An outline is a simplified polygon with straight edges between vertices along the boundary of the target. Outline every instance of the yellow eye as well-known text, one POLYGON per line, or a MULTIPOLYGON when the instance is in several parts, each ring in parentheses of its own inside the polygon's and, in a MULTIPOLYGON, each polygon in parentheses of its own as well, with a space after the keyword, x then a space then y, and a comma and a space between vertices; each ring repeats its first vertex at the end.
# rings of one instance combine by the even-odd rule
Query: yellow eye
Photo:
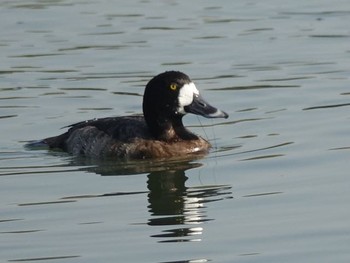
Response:
POLYGON ((169 85, 171 86, 169 86, 171 90, 175 91, 177 88, 177 84, 173 83, 171 84, 169 85))

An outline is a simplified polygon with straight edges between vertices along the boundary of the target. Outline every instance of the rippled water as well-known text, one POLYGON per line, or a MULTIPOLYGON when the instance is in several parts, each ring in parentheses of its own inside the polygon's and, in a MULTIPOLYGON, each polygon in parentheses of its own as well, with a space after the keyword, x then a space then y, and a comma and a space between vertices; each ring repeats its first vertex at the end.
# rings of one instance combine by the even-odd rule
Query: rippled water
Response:
POLYGON ((301 262, 346 262, 350 261, 349 162, 350 51, 349 42, 350 4, 346 1, 295 1, 282 3, 278 1, 129 1, 121 3, 117 1, 18 0, 0 2, 0 19, 2 26, 0 44, 0 261, 7 262, 301 262), (23 148, 26 141, 55 135, 63 132, 60 128, 75 122, 97 117, 114 116, 140 112, 144 85, 154 75, 169 69, 181 70, 190 75, 207 100, 231 114, 228 120, 210 120, 189 116, 184 119, 190 129, 212 141, 214 148, 208 156, 194 160, 180 160, 131 162, 99 161, 73 157, 61 152, 33 151, 23 148))

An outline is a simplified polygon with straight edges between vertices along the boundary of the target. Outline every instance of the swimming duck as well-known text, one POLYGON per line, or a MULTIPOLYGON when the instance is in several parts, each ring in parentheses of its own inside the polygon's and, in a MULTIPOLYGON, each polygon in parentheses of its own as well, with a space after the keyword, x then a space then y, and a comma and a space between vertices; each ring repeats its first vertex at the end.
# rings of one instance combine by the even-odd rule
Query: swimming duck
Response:
POLYGON ((40 143, 51 148, 58 148, 75 155, 82 155, 99 158, 109 156, 126 159, 165 158, 202 153, 207 153, 211 146, 209 142, 185 128, 182 121, 185 114, 190 113, 210 118, 228 118, 228 114, 212 106, 203 99, 195 85, 186 74, 176 71, 167 71, 152 78, 146 86, 143 98, 143 115, 137 115, 101 118, 89 120, 70 125, 68 131, 58 136, 43 139, 40 143))

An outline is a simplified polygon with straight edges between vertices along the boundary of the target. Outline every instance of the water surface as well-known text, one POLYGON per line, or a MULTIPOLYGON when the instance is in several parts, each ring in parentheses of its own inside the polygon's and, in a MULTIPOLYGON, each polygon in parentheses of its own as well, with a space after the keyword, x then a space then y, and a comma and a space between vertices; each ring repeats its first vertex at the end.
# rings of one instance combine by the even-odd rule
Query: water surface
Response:
POLYGON ((131 1, 122 4, 109 1, 18 1, 0 2, 0 20, 3 28, 0 40, 0 259, 4 262, 295 262, 348 262, 350 258, 349 195, 349 94, 350 59, 349 36, 350 4, 346 1, 295 1, 282 4, 278 1, 131 1), (195 159, 133 162, 100 161, 74 157, 64 153, 44 150, 31 151, 23 147, 26 141, 55 135, 64 131, 61 127, 90 118, 140 113, 144 86, 151 77, 163 71, 172 69, 184 71, 192 78, 207 100, 231 114, 228 120, 208 120, 191 116, 185 116, 185 123, 192 130, 210 140, 214 147, 208 156, 195 159))

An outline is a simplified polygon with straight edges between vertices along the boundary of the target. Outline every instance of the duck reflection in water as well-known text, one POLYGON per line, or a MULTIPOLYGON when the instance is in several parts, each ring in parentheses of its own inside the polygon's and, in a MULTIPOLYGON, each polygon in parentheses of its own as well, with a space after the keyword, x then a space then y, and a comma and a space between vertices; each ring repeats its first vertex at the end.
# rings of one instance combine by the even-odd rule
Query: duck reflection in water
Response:
POLYGON ((163 230, 161 234, 152 235, 152 237, 160 238, 160 242, 174 242, 197 241, 201 241, 200 236, 203 230, 202 223, 215 219, 207 218, 205 203, 231 198, 232 194, 231 187, 227 185, 223 185, 192 187, 186 187, 185 184, 187 178, 185 174, 185 170, 170 170, 166 171, 154 172, 148 175, 148 187, 150 191, 148 195, 149 205, 148 207, 152 217, 149 219, 148 224, 154 226, 174 226, 170 229, 163 230))
MULTIPOLYGON (((107 162, 102 162, 97 165, 83 168, 85 170, 99 174, 103 176, 112 176, 132 174, 149 173, 147 182, 148 192, 148 209, 150 213, 150 217, 147 224, 151 226, 162 226, 165 228, 160 233, 152 235, 151 237, 158 238, 158 242, 174 242, 201 241, 200 236, 204 230, 203 223, 214 219, 208 218, 206 212, 209 208, 205 207, 207 203, 232 198, 231 185, 204 185, 193 187, 187 187, 185 183, 189 178, 185 175, 185 171, 202 166, 202 164, 192 159, 190 160, 175 160, 163 162, 127 162, 123 163, 107 162)), ((108 196, 130 194, 143 194, 147 192, 143 192, 107 193, 100 196, 108 196)), ((92 163, 86 163, 87 159, 80 159, 79 165, 92 165, 92 163)))

